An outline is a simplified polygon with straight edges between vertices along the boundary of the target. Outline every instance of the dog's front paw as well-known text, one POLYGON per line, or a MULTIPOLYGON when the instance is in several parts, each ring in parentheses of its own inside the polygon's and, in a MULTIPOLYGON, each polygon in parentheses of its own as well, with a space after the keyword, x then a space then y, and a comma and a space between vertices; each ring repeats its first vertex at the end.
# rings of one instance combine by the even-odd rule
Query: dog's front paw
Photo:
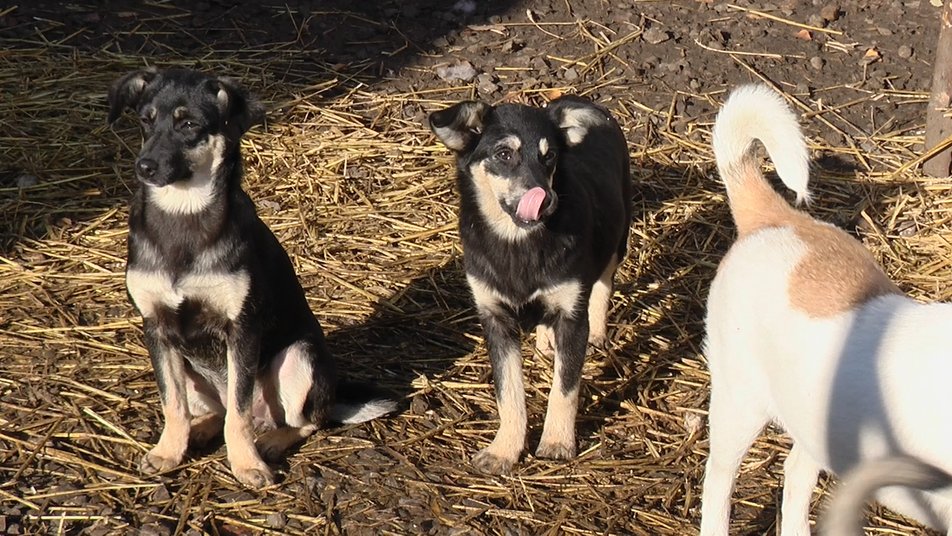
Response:
POLYGON ((550 442, 541 442, 536 451, 536 457, 541 458, 563 460, 568 460, 576 457, 576 447, 574 443, 550 442))
POLYGON ((240 483, 249 488, 256 489, 260 489, 274 484, 274 477, 272 472, 263 462, 261 465, 248 467, 233 467, 232 472, 235 477, 240 483))
POLYGON ((516 461, 516 458, 504 457, 492 451, 492 446, 479 451, 473 458, 472 462, 475 468, 481 472, 488 474, 499 475, 510 473, 512 468, 516 461))
POLYGON ((165 455, 157 450, 159 448, 154 448, 144 455, 140 462, 140 471, 144 474, 150 475, 165 472, 175 468, 181 463, 182 457, 171 456, 165 455))
POLYGON ((603 334, 600 335, 590 334, 588 341, 587 351, 587 355, 591 355, 608 349, 609 344, 607 336, 603 334))

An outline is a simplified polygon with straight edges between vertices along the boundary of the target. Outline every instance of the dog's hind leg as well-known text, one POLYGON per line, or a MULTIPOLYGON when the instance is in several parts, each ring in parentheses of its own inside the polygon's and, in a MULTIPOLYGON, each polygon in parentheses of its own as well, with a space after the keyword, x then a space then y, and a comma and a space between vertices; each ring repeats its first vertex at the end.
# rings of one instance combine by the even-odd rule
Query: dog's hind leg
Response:
POLYGON ((589 328, 588 343, 596 348, 604 348, 607 344, 607 319, 613 287, 613 278, 618 265, 618 258, 613 256, 598 280, 593 284, 588 307, 589 328))
POLYGON ((149 474, 165 472, 180 464, 188 447, 191 417, 188 404, 184 359, 178 351, 166 343, 158 334, 159 328, 154 318, 143 318, 146 341, 158 385, 164 419, 163 429, 156 445, 140 461, 140 471, 149 474))
MULTIPOLYGON (((731 497, 736 476, 747 450, 769 420, 758 403, 736 396, 736 392, 730 392, 730 385, 718 385, 715 377, 712 381, 712 388, 709 412, 709 454, 706 466, 701 501, 702 505, 701 536, 728 536, 731 505, 731 497)), ((708 361, 714 361, 709 352, 708 361)))
POLYGON ((800 444, 794 443, 784 464, 784 473, 783 496, 781 508, 781 536, 810 536, 809 513, 812 494, 821 468, 809 454, 805 452, 800 444))
POLYGON ((186 365, 186 391, 190 413, 193 417, 190 422, 189 445, 200 448, 206 446, 211 440, 222 432, 224 423, 225 409, 221 402, 220 394, 208 381, 186 365))
POLYGON ((541 354, 548 357, 551 357, 555 355, 555 346, 556 344, 554 331, 550 325, 539 324, 536 328, 536 350, 541 354))
POLYGON ((327 406, 331 400, 334 388, 333 371, 322 370, 322 365, 329 365, 330 358, 321 354, 322 342, 318 340, 315 345, 305 341, 301 341, 291 346, 275 358, 271 366, 270 374, 263 380, 269 384, 262 389, 268 391, 283 414, 284 425, 270 431, 259 438, 256 445, 263 458, 270 461, 276 461, 290 448, 313 434, 325 419, 327 406))

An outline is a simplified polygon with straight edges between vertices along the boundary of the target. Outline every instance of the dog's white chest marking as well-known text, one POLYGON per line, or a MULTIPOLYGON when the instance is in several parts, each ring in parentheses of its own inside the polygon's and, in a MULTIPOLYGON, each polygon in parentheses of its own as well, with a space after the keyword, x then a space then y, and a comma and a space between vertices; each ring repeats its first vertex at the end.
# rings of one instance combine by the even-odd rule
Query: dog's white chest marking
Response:
POLYGON ((514 302, 488 284, 474 276, 467 274, 467 280, 473 294, 478 307, 492 313, 498 313, 502 306, 517 307, 536 300, 540 300, 548 311, 556 311, 571 317, 576 315, 581 288, 581 284, 576 280, 571 280, 538 290, 533 293, 522 303, 514 302))
POLYGON ((187 299, 200 300, 212 309, 219 312, 229 319, 234 320, 240 312, 250 287, 250 277, 246 272, 224 273, 191 274, 175 281, 166 273, 129 270, 126 276, 126 283, 130 296, 143 317, 148 318, 155 316, 157 308, 162 307, 176 309, 187 299))
POLYGON ((551 311, 557 311, 570 317, 574 317, 576 312, 580 291, 580 283, 575 280, 570 280, 538 291, 530 297, 530 301, 537 299, 541 299, 546 308, 551 311))

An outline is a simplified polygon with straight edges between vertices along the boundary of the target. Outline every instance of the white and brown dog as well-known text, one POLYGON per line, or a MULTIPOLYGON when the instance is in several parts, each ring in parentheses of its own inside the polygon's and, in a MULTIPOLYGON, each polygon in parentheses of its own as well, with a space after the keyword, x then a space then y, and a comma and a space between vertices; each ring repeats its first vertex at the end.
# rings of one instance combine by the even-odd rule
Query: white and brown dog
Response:
MULTIPOLYGON (((773 421, 793 437, 793 447, 785 462, 781 533, 785 536, 810 534, 809 511, 811 495, 821 469, 842 474, 864 461, 897 455, 913 456, 946 472, 952 471, 952 460, 947 455, 952 444, 952 428, 943 424, 952 414, 952 394, 946 373, 952 366, 952 304, 920 304, 900 292, 857 239, 790 206, 765 179, 750 149, 755 138, 765 145, 782 181, 802 200, 808 198, 808 152, 795 116, 776 93, 760 85, 736 89, 721 110, 713 130, 714 151, 739 236, 720 264, 708 298, 706 349, 712 384, 709 419, 710 445, 702 498, 701 536, 727 535, 733 483, 745 453, 766 424, 773 421)), ((947 528, 952 517, 952 496, 900 487, 886 487, 876 495, 886 506, 931 526, 947 528)))

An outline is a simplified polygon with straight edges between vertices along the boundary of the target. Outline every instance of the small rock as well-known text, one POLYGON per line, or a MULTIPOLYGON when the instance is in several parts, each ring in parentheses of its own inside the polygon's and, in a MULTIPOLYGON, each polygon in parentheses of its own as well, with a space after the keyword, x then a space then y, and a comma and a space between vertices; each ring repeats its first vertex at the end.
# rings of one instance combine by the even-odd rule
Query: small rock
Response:
POLYGON ((172 531, 170 527, 165 524, 152 522, 145 524, 141 527, 139 532, 140 536, 170 536, 172 531))
POLYGON ((448 82, 462 81, 467 82, 472 80, 476 77, 477 73, 471 63, 465 60, 461 60, 452 64, 435 67, 436 74, 442 79, 448 82))
MULTIPOLYGON (((278 202, 271 200, 265 199, 258 202, 261 207, 266 208, 272 211, 272 212, 276 212, 280 211, 281 206, 278 202)), ((160 488, 164 488, 164 486, 160 486, 160 488)), ((155 491, 158 492, 159 488, 155 491)), ((412 117, 413 114, 409 115, 412 117)), ((168 493, 166 489, 166 494, 168 493)))
POLYGON ((817 70, 821 70, 825 64, 825 60, 824 60, 818 56, 815 56, 810 59, 810 64, 813 69, 817 70))
POLYGON ((908 221, 901 222, 897 227, 898 234, 903 237, 911 237, 916 235, 918 230, 915 222, 911 220, 906 220, 908 221))
POLYGON ((822 28, 826 26, 827 22, 822 16, 815 14, 809 16, 807 20, 807 24, 814 27, 822 28))
POLYGON ((287 524, 288 519, 286 515, 280 512, 275 512, 268 515, 265 522, 266 526, 270 528, 276 529, 280 529, 284 528, 287 524))
POLYGON ((476 11, 477 7, 475 0, 459 0, 453 5, 453 10, 458 12, 466 16, 470 15, 476 11))
POLYGON ((839 19, 841 15, 840 9, 838 5, 834 3, 828 4, 822 7, 820 11, 820 15, 825 21, 829 22, 833 22, 839 19))
MULTIPOLYGON (((161 484, 155 488, 152 493, 152 501, 163 502, 167 501, 172 497, 168 489, 164 484, 161 484)), ((264 202, 260 203, 264 205, 264 202)))
POLYGON ((480 93, 491 94, 499 90, 499 85, 494 80, 492 74, 484 73, 477 76, 477 86, 480 93))
POLYGON ((572 81, 577 80, 579 76, 577 71, 574 67, 570 67, 563 72, 562 76, 564 80, 568 81, 572 81))
POLYGON ((412 398, 410 405, 410 412, 415 415, 423 415, 429 409, 429 405, 425 399, 423 395, 417 395, 412 398))
POLYGON ((671 35, 667 32, 657 27, 653 27, 649 28, 642 33, 642 39, 651 44, 658 44, 666 41, 670 39, 671 35))
POLYGON ((701 85, 699 81, 695 78, 691 78, 689 82, 689 86, 692 90, 696 91, 700 89, 701 85))
POLYGON ((539 56, 532 59, 531 66, 540 72, 548 72, 550 68, 549 62, 542 56, 539 56))
POLYGON ((16 183, 19 188, 26 188, 34 186, 38 184, 38 179, 36 176, 28 174, 21 174, 16 179, 16 183))
POLYGON ((911 58, 913 54, 913 50, 910 46, 906 45, 901 45, 898 49, 897 53, 898 57, 903 59, 907 59, 911 58))

